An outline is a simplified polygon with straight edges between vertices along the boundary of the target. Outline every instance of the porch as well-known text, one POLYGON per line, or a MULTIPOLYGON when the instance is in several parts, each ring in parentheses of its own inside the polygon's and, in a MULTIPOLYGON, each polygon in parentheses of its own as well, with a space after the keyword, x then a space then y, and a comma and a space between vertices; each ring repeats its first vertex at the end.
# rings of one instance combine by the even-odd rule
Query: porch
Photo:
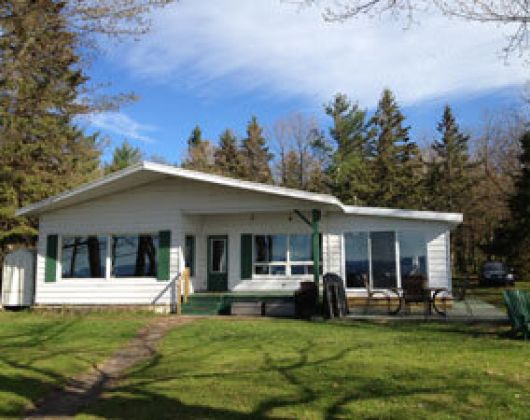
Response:
MULTIPOLYGON (((486 301, 477 296, 469 296, 462 300, 451 298, 437 301, 437 307, 443 311, 445 316, 433 311, 427 316, 423 304, 402 305, 398 313, 389 313, 399 305, 398 299, 387 300, 381 297, 369 299, 350 296, 347 297, 349 313, 346 318, 353 320, 402 321, 432 321, 455 322, 478 322, 507 323, 508 319, 504 309, 486 301)), ((269 292, 220 292, 216 293, 202 292, 192 294, 183 300, 180 311, 184 315, 233 315, 232 304, 258 304, 262 310, 253 314, 255 316, 268 316, 295 317, 295 297, 293 292, 269 292), (290 310, 273 313, 266 309, 272 305, 293 308, 290 310)), ((316 314, 317 319, 322 315, 316 314)))

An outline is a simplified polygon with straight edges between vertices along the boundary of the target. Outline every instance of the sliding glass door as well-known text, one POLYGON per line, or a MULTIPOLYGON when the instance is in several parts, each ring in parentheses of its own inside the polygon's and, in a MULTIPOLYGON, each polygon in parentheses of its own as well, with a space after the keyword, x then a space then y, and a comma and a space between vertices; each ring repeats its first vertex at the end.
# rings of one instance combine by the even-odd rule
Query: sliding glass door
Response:
POLYGON ((411 275, 423 275, 427 280, 427 242, 422 231, 376 231, 372 232, 349 232, 344 234, 346 288, 365 288, 368 282, 373 289, 387 289, 401 286, 402 281, 411 275))
POLYGON ((375 288, 390 288, 397 287, 396 258, 396 247, 395 232, 370 232, 372 270, 372 286, 375 288))
POLYGON ((370 277, 369 250, 369 238, 367 232, 355 232, 344 234, 345 242, 346 278, 346 288, 364 288, 370 277))

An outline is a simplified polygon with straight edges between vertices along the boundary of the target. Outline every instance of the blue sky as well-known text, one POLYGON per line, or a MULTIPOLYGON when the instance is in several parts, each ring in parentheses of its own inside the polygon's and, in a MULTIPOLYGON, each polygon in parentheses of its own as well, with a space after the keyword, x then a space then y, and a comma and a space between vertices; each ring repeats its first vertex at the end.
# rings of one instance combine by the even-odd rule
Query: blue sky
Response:
MULTIPOLYGON (((276 120, 296 111, 315 118, 324 129, 327 123, 322 107, 337 92, 343 92, 363 107, 373 109, 383 88, 388 87, 394 91, 413 129, 413 136, 420 143, 431 137, 445 102, 452 105, 461 124, 466 130, 477 130, 486 113, 492 114, 522 106, 522 87, 528 79, 529 69, 517 56, 506 63, 498 56, 505 41, 503 28, 450 20, 431 14, 418 17, 420 22, 405 30, 401 21, 362 18, 341 24, 328 24, 319 16, 325 4, 301 10, 289 3, 273 0, 241 1, 184 0, 152 15, 153 31, 138 41, 102 41, 103 55, 93 64, 90 74, 94 82, 111 82, 111 91, 134 91, 141 99, 136 103, 123 107, 119 112, 95 115, 83 122, 89 131, 97 130, 111 138, 113 146, 126 139, 143 150, 146 156, 159 155, 171 162, 179 161, 185 152, 186 140, 195 124, 200 124, 205 137, 216 141, 221 130, 230 127, 243 136, 246 122, 254 114, 264 126, 271 127, 276 120)), ((105 158, 112 152, 108 147, 105 158)))

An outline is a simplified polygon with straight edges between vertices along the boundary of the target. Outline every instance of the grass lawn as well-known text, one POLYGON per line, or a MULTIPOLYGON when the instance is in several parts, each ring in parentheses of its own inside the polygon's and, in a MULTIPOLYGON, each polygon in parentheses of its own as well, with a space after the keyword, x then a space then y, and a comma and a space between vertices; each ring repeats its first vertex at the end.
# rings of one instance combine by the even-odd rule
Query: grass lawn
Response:
POLYGON ((308 419, 341 418, 394 418, 399 419, 422 418, 527 418, 530 411, 530 343, 503 338, 497 327, 474 327, 457 324, 437 324, 312 323, 284 320, 257 320, 211 319, 196 322, 173 330, 162 342, 159 355, 133 369, 128 378, 96 404, 86 409, 80 418, 173 419, 215 418, 236 419, 283 418, 308 419))
MULTIPOLYGON (((505 308, 505 306, 502 295, 502 292, 507 289, 511 289, 513 287, 487 287, 473 286, 473 288, 469 289, 468 294, 471 297, 476 297, 484 301, 492 304, 496 306, 501 308, 505 308)), ((526 290, 530 295, 530 282, 516 282, 514 289, 526 290)))
POLYGON ((0 312, 0 418, 15 417, 21 414, 26 406, 48 392, 55 386, 63 384, 67 377, 87 370, 92 364, 103 359, 134 336, 138 330, 151 316, 147 314, 129 314, 125 313, 77 315, 23 312, 0 312))

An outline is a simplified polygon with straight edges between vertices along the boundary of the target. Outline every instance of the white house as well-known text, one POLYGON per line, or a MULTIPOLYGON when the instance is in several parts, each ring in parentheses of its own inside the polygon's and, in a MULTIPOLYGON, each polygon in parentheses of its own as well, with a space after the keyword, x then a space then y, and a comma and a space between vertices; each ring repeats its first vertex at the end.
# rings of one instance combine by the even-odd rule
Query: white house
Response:
POLYGON ((297 289, 300 281, 314 278, 314 272, 334 272, 343 277, 348 295, 362 295, 367 292, 362 279, 368 279, 373 288, 399 287, 406 275, 421 273, 427 277, 430 286, 451 288, 449 240, 450 230, 463 221, 460 214, 349 206, 343 204, 335 197, 202 173, 150 162, 144 162, 62 194, 20 209, 18 215, 39 218, 35 303, 39 305, 113 304, 166 305, 169 301, 168 284, 186 265, 191 269, 193 292, 210 291, 291 291, 297 289))

